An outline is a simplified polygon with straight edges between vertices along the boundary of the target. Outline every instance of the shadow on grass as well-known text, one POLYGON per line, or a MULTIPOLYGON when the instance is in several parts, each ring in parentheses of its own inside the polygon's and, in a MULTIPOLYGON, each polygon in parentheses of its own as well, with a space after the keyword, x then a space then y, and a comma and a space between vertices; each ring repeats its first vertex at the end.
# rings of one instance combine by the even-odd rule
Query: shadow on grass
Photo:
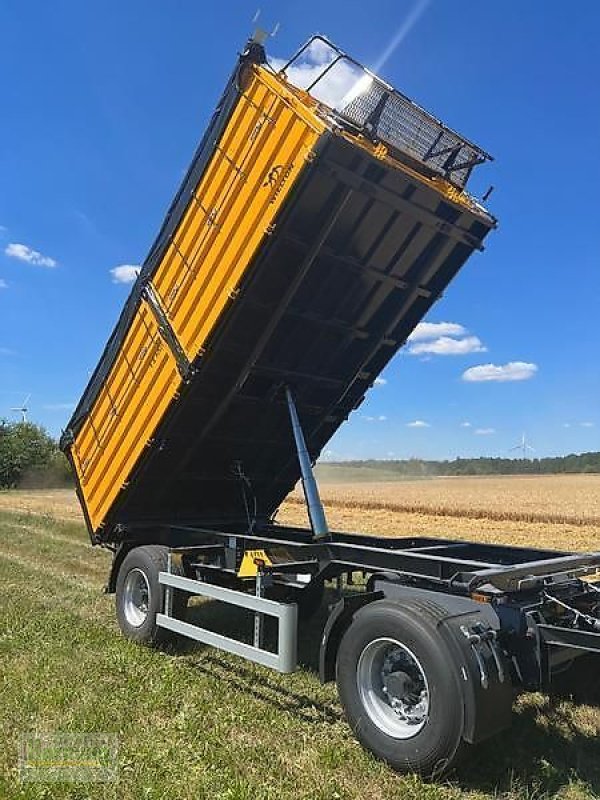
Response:
POLYGON ((258 684, 256 672, 249 669, 232 665, 217 656, 210 656, 194 667, 200 672, 227 681, 228 685, 276 708, 287 713, 304 722, 334 724, 344 719, 342 711, 336 704, 317 700, 314 696, 292 690, 275 680, 265 679, 262 675, 258 684))
POLYGON ((524 698, 514 714, 512 727, 507 731, 467 751, 466 757, 454 776, 455 783, 462 789, 497 793, 518 791, 525 797, 553 796, 569 783, 584 782, 596 796, 600 789, 600 739, 593 733, 594 725, 582 725, 577 719, 579 714, 588 715, 598 712, 588 707, 579 707, 570 702, 554 700, 545 696, 536 695, 524 698))
MULTIPOLYGON (((343 713, 337 704, 319 701, 315 696, 292 690, 286 686, 286 677, 273 673, 273 678, 267 678, 262 675, 257 683, 256 668, 244 666, 242 662, 231 663, 216 651, 201 644, 184 640, 178 652, 196 652, 206 650, 206 654, 200 663, 194 663, 193 668, 202 673, 226 681, 230 687, 248 694, 304 721, 334 724, 343 719, 343 713)), ((186 621, 199 625, 244 642, 252 642, 253 616, 241 609, 216 602, 208 602, 190 606, 186 621)), ((298 665, 305 671, 314 674, 318 672, 319 645, 328 610, 325 603, 310 621, 300 623, 298 643, 298 665)), ((275 651, 277 638, 276 621, 266 618, 265 623, 265 649, 275 651)))
MULTIPOLYGON (((585 783, 594 794, 600 793, 600 738, 595 735, 598 710, 563 700, 556 700, 540 695, 531 695, 517 704, 512 726, 509 730, 467 750, 463 762, 450 778, 451 784, 463 791, 487 792, 493 795, 504 794, 539 800, 554 795, 571 782, 585 783)), ((321 701, 314 695, 289 689, 289 678, 273 673, 273 677, 257 676, 256 668, 237 662, 233 663, 213 650, 198 644, 189 643, 184 646, 187 652, 207 651, 201 661, 193 664, 193 668, 204 674, 226 681, 228 685, 305 722, 336 724, 345 717, 336 701, 321 701)), ((188 621, 248 642, 252 640, 252 617, 242 610, 217 603, 205 603, 190 607, 188 621)), ((327 615, 327 606, 325 602, 322 608, 311 620, 300 625, 298 665, 316 677, 321 636, 327 615)), ((276 624, 268 619, 265 631, 265 642, 268 649, 273 649, 276 641, 276 624)), ((334 599, 332 595, 327 598, 329 603, 334 599)))

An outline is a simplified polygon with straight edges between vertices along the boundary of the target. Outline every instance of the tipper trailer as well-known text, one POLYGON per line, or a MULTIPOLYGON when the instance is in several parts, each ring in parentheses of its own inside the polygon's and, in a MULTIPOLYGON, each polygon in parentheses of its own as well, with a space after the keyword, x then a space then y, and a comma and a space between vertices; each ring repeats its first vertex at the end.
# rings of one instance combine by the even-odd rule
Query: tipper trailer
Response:
POLYGON ((575 693, 596 683, 600 648, 600 553, 578 554, 399 534, 394 538, 332 532, 328 528, 311 465, 474 250, 480 250, 496 219, 465 189, 472 171, 490 157, 320 36, 314 36, 279 70, 269 65, 261 42, 254 37, 241 55, 99 363, 60 442, 71 463, 92 543, 115 553, 106 589, 116 593, 117 618, 125 637, 158 646, 178 636, 189 637, 286 673, 296 669, 298 617, 310 615, 321 603, 325 582, 333 582, 335 594, 320 641, 321 680, 336 680, 345 715, 361 743, 397 770, 433 775, 450 769, 463 749, 508 727, 515 693, 528 690, 575 693), (255 619, 250 642, 186 621, 187 600, 195 594, 246 609, 255 619), (278 524, 274 515, 299 479, 304 486, 310 529, 278 524), (312 76, 309 86, 295 86, 299 73, 312 76), (318 51, 320 67, 310 62, 318 51))

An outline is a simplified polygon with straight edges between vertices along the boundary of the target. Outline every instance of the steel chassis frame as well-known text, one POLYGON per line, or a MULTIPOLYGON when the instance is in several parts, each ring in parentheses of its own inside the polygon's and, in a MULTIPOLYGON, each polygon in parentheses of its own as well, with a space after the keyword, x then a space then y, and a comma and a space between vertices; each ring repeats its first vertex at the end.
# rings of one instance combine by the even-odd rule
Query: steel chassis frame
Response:
POLYGON ((291 389, 287 386, 286 393, 311 529, 280 527, 271 522, 254 531, 255 521, 249 519, 246 533, 183 525, 162 527, 162 537, 170 546, 167 572, 160 572, 159 581, 165 588, 164 613, 157 616, 158 626, 284 672, 292 672, 296 666, 297 632, 297 608, 295 603, 277 602, 264 598, 264 588, 274 582, 289 582, 293 575, 311 576, 309 580, 337 579, 341 595, 341 576, 355 572, 390 578, 418 590, 494 602, 501 596, 519 595, 511 604, 522 622, 528 616, 533 628, 537 629, 539 664, 551 646, 567 648, 574 642, 582 650, 600 650, 600 620, 592 621, 593 631, 577 629, 580 612, 561 600, 553 599, 575 614, 575 627, 570 629, 545 624, 544 615, 538 620, 531 616, 534 611, 540 612, 553 587, 575 595, 583 577, 600 574, 600 553, 581 554, 423 537, 391 539, 330 532, 328 527, 291 389), (184 591, 241 607, 254 613, 254 641, 251 645, 175 618, 172 614, 172 590, 184 591), (255 558, 254 594, 237 590, 249 587, 237 572, 247 551, 264 551, 264 557, 255 558), (278 647, 274 654, 263 647, 263 623, 265 615, 278 618, 278 647), (240 582, 236 588, 215 585, 223 575, 240 582), (181 558, 184 576, 172 573, 173 554, 181 558), (179 538, 183 546, 174 546, 179 538))
POLYGON ((273 572, 303 572, 328 579, 353 571, 372 573, 385 572, 416 581, 452 594, 468 595, 484 585, 491 586, 498 592, 512 593, 538 589, 558 581, 583 577, 600 572, 600 552, 577 554, 533 548, 481 544, 462 540, 421 537, 391 538, 332 532, 328 539, 315 541, 311 530, 307 529, 270 525, 252 534, 227 531, 189 525, 174 525, 168 527, 164 541, 183 541, 186 547, 173 546, 172 551, 200 556, 210 553, 213 562, 197 563, 197 567, 235 574, 240 559, 246 549, 284 550, 290 558, 273 566, 273 572), (220 563, 214 563, 215 555, 220 563))
MULTIPOLYGON (((186 545, 169 549, 168 572, 160 572, 159 581, 165 588, 164 613, 156 615, 158 626, 284 673, 293 672, 297 667, 298 608, 295 602, 278 602, 264 598, 264 590, 270 581, 301 574, 310 575, 312 580, 337 579, 341 599, 341 576, 357 572, 387 579, 427 593, 436 592, 440 595, 484 599, 491 603, 500 598, 508 599, 508 609, 514 610, 536 632, 538 664, 543 666, 540 686, 548 689, 552 663, 559 663, 575 651, 600 654, 600 632, 554 625, 532 616, 532 612, 542 608, 546 589, 571 590, 583 577, 600 574, 600 553, 572 554, 535 549, 426 538, 386 538, 334 533, 326 540, 314 540, 312 530, 271 526, 265 531, 250 535, 186 526, 169 529, 171 540, 177 533, 185 538, 186 545), (172 614, 172 590, 180 590, 243 608, 254 614, 254 639, 250 644, 175 618, 172 614), (255 578, 239 578, 242 589, 219 585, 219 576, 236 579, 243 552, 264 549, 274 561, 268 569, 259 564, 255 578), (264 647, 263 627, 265 615, 278 620, 277 648, 274 653, 264 647), (172 573, 172 556, 181 557, 186 577, 172 573)), ((530 681, 524 681, 524 687, 535 688, 530 681)), ((364 602, 370 602, 368 590, 364 602)))

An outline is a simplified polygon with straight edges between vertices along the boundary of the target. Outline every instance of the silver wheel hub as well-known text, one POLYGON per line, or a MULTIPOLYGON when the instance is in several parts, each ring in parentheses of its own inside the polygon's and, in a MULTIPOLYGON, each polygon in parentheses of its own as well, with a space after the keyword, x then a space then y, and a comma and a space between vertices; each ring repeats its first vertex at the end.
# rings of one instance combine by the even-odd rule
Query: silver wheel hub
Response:
POLYGON ((128 573, 125 580, 123 590, 123 604, 124 614, 127 621, 132 627, 140 627, 145 621, 148 615, 150 600, 150 590, 148 580, 145 574, 142 570, 135 568, 128 573))
POLYGON ((357 670, 357 684, 360 698, 367 714, 373 723, 386 734, 397 739, 408 739, 418 734, 427 723, 430 706, 430 698, 429 689, 425 673, 419 661, 412 651, 400 642, 390 638, 379 638, 366 645, 359 658, 357 670))

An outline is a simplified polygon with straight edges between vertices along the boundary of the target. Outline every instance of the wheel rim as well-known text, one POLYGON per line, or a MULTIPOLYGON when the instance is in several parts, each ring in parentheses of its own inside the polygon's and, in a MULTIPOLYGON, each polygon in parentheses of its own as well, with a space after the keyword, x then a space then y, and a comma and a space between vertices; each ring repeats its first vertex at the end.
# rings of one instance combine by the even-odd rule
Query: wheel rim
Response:
POLYGON ((426 675, 419 661, 412 651, 397 640, 389 638, 379 638, 366 645, 359 658, 357 669, 357 683, 359 695, 368 717, 379 729, 389 736, 398 739, 408 739, 417 735, 427 724, 430 707, 430 695, 426 675))
POLYGON ((137 568, 134 568, 128 573, 125 580, 123 591, 123 605, 125 618, 130 625, 134 627, 140 627, 145 621, 148 615, 150 600, 150 590, 148 580, 144 572, 137 568))

